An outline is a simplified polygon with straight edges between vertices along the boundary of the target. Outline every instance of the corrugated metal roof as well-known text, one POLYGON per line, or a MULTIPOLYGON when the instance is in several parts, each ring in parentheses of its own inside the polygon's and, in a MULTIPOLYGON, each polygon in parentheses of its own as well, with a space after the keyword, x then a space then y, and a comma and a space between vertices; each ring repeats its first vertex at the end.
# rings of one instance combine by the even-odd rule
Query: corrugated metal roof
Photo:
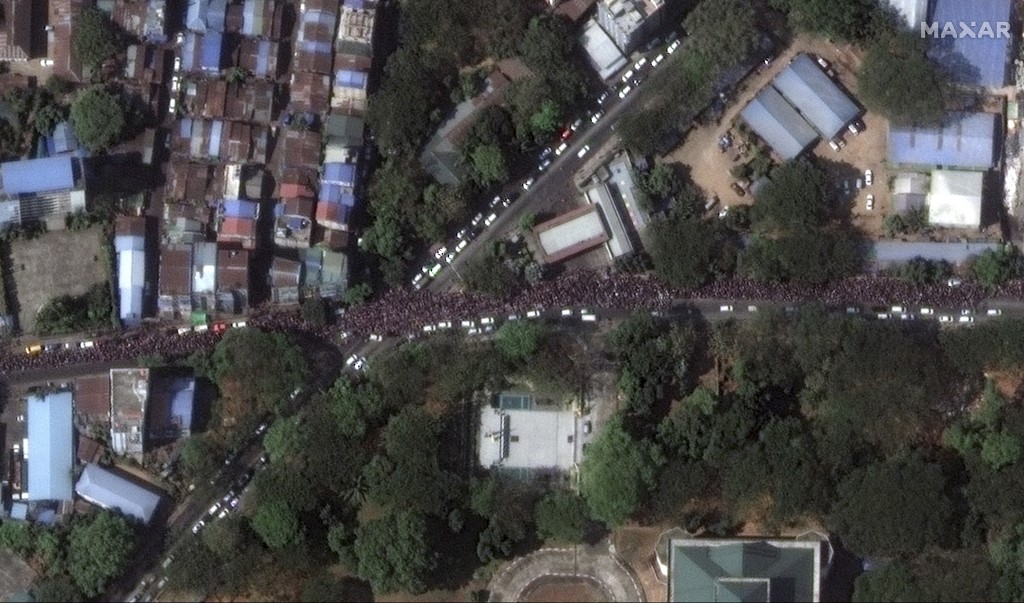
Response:
POLYGON ((215 31, 220 32, 224 31, 225 27, 225 22, 227 11, 227 0, 211 0, 209 6, 207 13, 207 27, 215 31))
POLYGON ((128 326, 136 326, 141 320, 143 312, 143 296, 145 281, 145 253, 141 250, 128 250, 117 253, 118 269, 119 312, 120 319, 128 326))
POLYGON ((968 24, 971 31, 980 34, 982 25, 987 23, 993 34, 971 36, 963 35, 932 38, 928 55, 947 70, 956 81, 964 84, 991 87, 1003 87, 1007 80, 1009 51, 1011 38, 997 35, 996 29, 999 23, 1009 23, 1011 14, 1011 0, 935 0, 932 21, 938 24, 940 32, 948 23, 960 35, 963 30, 962 24, 968 24))
POLYGON ((200 47, 198 35, 190 32, 186 35, 182 49, 181 55, 182 61, 182 70, 187 72, 196 69, 197 65, 196 66, 197 47, 200 47))
POLYGON ((931 175, 931 188, 928 197, 928 215, 929 223, 942 226, 959 227, 977 227, 981 224, 982 194, 984 176, 983 172, 955 170, 934 170, 931 175))
POLYGON ((995 162, 995 140, 998 124, 997 115, 985 113, 949 113, 946 124, 940 127, 923 128, 911 127, 889 127, 889 162, 895 164, 940 166, 985 169, 991 168, 995 162))
POLYGON ((216 244, 211 242, 200 242, 193 245, 192 286, 193 293, 205 293, 214 291, 216 282, 216 272, 217 250, 216 244))
POLYGON ((203 36, 200 63, 200 68, 206 71, 219 71, 221 67, 221 63, 223 47, 223 37, 221 33, 217 32, 210 32, 203 36))
POLYGON ((0 187, 7 195, 38 193, 70 189, 74 187, 75 181, 75 173, 73 159, 67 156, 23 160, 0 163, 0 187))
POLYGON ((70 391, 62 391, 42 397, 33 395, 27 398, 28 416, 28 437, 31 454, 28 467, 28 491, 30 500, 55 500, 72 501, 72 471, 74 459, 73 436, 73 397, 70 391))
POLYGON ((825 139, 832 139, 860 114, 860 110, 852 101, 821 69, 807 54, 799 54, 787 68, 776 77, 772 84, 803 116, 825 139))
POLYGON ((161 497, 157 494, 96 464, 87 464, 75 487, 75 491, 84 499, 105 509, 117 510, 144 523, 148 523, 159 505, 161 497))
POLYGON ((743 110, 741 115, 745 122, 785 161, 797 156, 818 137, 815 131, 775 89, 769 85, 751 101, 743 110))
POLYGON ((324 165, 323 182, 327 183, 338 184, 350 188, 355 187, 356 175, 356 165, 343 163, 328 163, 324 165))
POLYGON ((188 0, 188 4, 185 22, 187 28, 194 31, 201 32, 206 32, 206 19, 209 6, 209 0, 188 0))
POLYGON ((601 244, 609 239, 596 205, 589 205, 562 215, 537 226, 535 230, 545 254, 547 262, 556 262, 601 244))
POLYGON ((367 85, 368 74, 360 71, 346 70, 338 70, 335 75, 335 86, 341 87, 356 88, 365 90, 367 85))
POLYGON ((52 134, 53 146, 52 153, 59 154, 75 152, 79 149, 79 142, 69 121, 63 121, 56 125, 52 134))
POLYGON ((222 201, 222 208, 225 216, 239 218, 247 218, 255 220, 259 217, 259 205, 257 202, 235 199, 227 199, 222 201))

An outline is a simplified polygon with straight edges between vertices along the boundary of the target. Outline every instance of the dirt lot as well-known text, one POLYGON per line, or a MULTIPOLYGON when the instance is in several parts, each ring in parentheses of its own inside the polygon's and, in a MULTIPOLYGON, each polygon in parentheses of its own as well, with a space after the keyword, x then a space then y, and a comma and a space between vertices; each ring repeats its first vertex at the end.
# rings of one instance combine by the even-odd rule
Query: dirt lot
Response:
MULTIPOLYGON (((809 52, 824 58, 830 63, 838 81, 856 98, 856 71, 860 58, 852 47, 832 45, 826 41, 798 38, 783 54, 775 58, 770 66, 761 68, 740 84, 719 124, 706 126, 691 131, 682 145, 664 158, 664 162, 678 162, 690 167, 694 181, 711 195, 719 196, 720 205, 711 211, 717 212, 725 207, 753 202, 750 194, 740 197, 728 186, 734 181, 729 172, 731 168, 749 160, 749 156, 740 157, 736 148, 741 140, 732 126, 747 103, 784 69, 792 58, 802 52, 809 52), (717 141, 731 129, 735 143, 726 153, 719 149, 717 141)), ((854 223, 873 235, 881 228, 881 220, 889 205, 887 186, 889 175, 884 163, 888 125, 884 119, 869 113, 862 118, 867 129, 859 135, 844 134, 847 145, 836 153, 825 141, 821 141, 810 151, 821 159, 821 163, 839 189, 843 191, 843 180, 850 180, 850 193, 844 196, 850 203, 854 223), (873 170, 873 187, 856 192, 855 180, 867 169, 873 170), (866 197, 869 192, 875 196, 874 211, 865 210, 866 197)))
POLYGON ((29 333, 34 332, 36 312, 52 298, 61 294, 82 295, 93 285, 108 280, 104 255, 106 251, 101 241, 101 231, 98 226, 84 231, 60 231, 47 233, 33 240, 18 240, 11 245, 12 263, 19 309, 19 322, 22 332, 29 333))
POLYGON ((550 602, 554 603, 586 601, 599 602, 612 600, 610 596, 600 584, 586 579, 562 578, 548 578, 538 580, 525 591, 519 600, 523 602, 550 602))
POLYGON ((615 545, 617 554, 624 563, 633 571, 645 593, 647 601, 667 601, 667 585, 660 577, 656 569, 655 548, 657 542, 663 528, 653 527, 626 526, 615 530, 611 538, 615 545))

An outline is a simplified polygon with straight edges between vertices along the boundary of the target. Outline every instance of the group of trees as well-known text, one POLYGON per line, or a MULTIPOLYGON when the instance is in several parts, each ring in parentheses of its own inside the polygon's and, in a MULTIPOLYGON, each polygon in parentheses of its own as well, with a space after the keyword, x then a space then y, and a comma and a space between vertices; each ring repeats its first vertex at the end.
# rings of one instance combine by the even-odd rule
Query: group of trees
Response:
POLYGON ((129 566, 135 546, 135 528, 123 516, 107 511, 100 511, 89 515, 76 517, 67 525, 47 526, 10 521, 0 524, 0 547, 6 548, 32 562, 33 566, 40 569, 40 576, 32 587, 31 594, 36 601, 77 601, 101 595, 109 583, 120 575, 129 566))
MULTIPOLYGON (((698 382, 681 370, 670 376, 644 421, 630 411, 629 403, 584 452, 581 489, 591 514, 613 528, 632 517, 645 521, 672 522, 698 533, 729 534, 748 521, 770 531, 821 521, 854 553, 873 558, 876 568, 857 579, 855 600, 903 600, 944 590, 944 596, 963 600, 1014 599, 1024 593, 1022 510, 1013 502, 1024 488, 1024 415, 1007 390, 983 384, 982 375, 1017 367, 1024 357, 1023 323, 1009 320, 987 329, 944 332, 940 338, 933 329, 905 327, 834 314, 812 307, 793 317, 768 312, 744 323, 722 323, 691 339, 708 343, 693 349, 683 367, 715 367, 698 382)), ((644 369, 650 382, 665 382, 662 365, 686 355, 666 343, 665 329, 630 328, 628 342, 635 349, 646 344, 671 356, 646 365, 619 359, 624 381, 644 381, 634 373, 644 369)))
POLYGON ((35 331, 40 334, 51 335, 85 331, 106 327, 111 324, 113 308, 111 289, 108 282, 94 284, 85 294, 78 296, 62 295, 51 300, 36 313, 35 331))

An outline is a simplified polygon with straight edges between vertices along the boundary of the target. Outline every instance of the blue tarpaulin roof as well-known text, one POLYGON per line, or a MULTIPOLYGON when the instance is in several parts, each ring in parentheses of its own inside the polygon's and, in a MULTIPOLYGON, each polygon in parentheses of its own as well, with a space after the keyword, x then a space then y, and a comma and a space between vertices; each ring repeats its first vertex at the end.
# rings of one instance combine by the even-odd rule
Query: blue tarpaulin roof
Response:
POLYGON ((30 457, 28 468, 28 491, 30 500, 72 500, 72 470, 74 459, 73 434, 73 397, 70 391, 62 391, 42 397, 33 395, 28 398, 28 434, 30 457))
POLYGON ((340 203, 342 193, 342 189, 340 185, 329 183, 322 183, 320 188, 319 199, 320 202, 331 203, 340 203))
POLYGON ((997 130, 997 115, 985 113, 949 113, 945 126, 925 128, 891 126, 889 134, 889 161, 894 164, 940 166, 987 169, 994 164, 995 137, 997 130))
POLYGON ((347 70, 338 70, 335 76, 335 86, 341 87, 356 88, 362 89, 366 88, 367 82, 367 74, 361 71, 347 70))
POLYGON ((223 201, 223 212, 226 217, 257 219, 259 214, 259 205, 255 202, 236 199, 227 199, 223 201))
POLYGON ((344 3, 345 6, 354 9, 360 9, 364 8, 365 4, 365 0, 345 0, 344 3))
POLYGON ((799 54, 785 70, 776 77, 772 84, 789 103, 793 105, 812 126, 825 138, 830 139, 840 132, 860 114, 860 110, 844 91, 835 84, 807 54, 799 54))
POLYGON ((126 516, 135 518, 144 523, 148 523, 160 502, 160 496, 137 484, 96 464, 88 464, 83 471, 75 487, 75 491, 84 499, 105 509, 118 510, 126 516))
POLYGON ((355 185, 356 169, 356 165, 352 164, 336 162, 324 164, 324 173, 322 179, 323 182, 339 184, 350 188, 355 185))
POLYGON ((181 377, 173 380, 168 387, 171 400, 170 410, 174 421, 183 431, 187 431, 191 429, 193 414, 195 387, 195 380, 191 378, 181 377))
POLYGON ((2 191, 9 195, 28 193, 37 193, 70 189, 74 187, 75 177, 73 159, 68 156, 53 157, 7 162, 0 164, 0 179, 2 179, 2 191))
POLYGON ((203 38, 201 53, 200 64, 201 69, 208 71, 219 71, 221 67, 221 59, 223 43, 223 37, 221 33, 217 32, 209 32, 203 38))
POLYGON ((797 156, 818 137, 815 132, 807 122, 778 92, 775 88, 768 86, 751 101, 741 112, 742 119, 785 161, 797 156))
POLYGON ((935 0, 932 21, 938 25, 940 35, 930 40, 929 56, 947 70, 955 80, 963 84, 993 87, 1006 85, 1011 38, 997 36, 997 24, 1010 22, 1011 0, 935 0), (941 31, 949 23, 958 35, 941 36, 941 31), (965 35, 960 23, 967 24, 970 31, 983 35, 965 35), (991 29, 992 35, 981 29, 985 23, 991 29))
POLYGON ((261 78, 269 75, 269 60, 271 48, 271 42, 263 40, 259 42, 254 75, 261 78))

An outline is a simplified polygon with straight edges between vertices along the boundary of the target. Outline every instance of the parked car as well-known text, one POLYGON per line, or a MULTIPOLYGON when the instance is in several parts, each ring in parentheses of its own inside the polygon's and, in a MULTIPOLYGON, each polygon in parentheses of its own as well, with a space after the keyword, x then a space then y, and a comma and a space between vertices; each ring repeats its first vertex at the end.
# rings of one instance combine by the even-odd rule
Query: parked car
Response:
POLYGON ((577 131, 582 124, 583 123, 583 119, 581 118, 577 118, 570 126, 570 130, 574 131, 573 132, 577 131))
POLYGON ((647 63, 648 62, 646 57, 642 57, 634 64, 633 68, 638 71, 644 67, 647 63))
POLYGON ((987 310, 986 314, 989 316, 998 316, 1002 314, 1002 309, 991 308, 987 310))
POLYGON ((541 172, 545 171, 552 163, 552 158, 551 160, 550 158, 545 160, 538 165, 538 171, 541 172))
POLYGON ((496 213, 492 213, 485 219, 484 224, 485 226, 489 226, 494 223, 497 217, 496 213))
POLYGON ((720 312, 726 313, 731 312, 732 312, 734 308, 733 307, 732 305, 721 305, 720 308, 720 312))
POLYGON ((848 125, 848 130, 851 134, 856 135, 858 135, 861 131, 859 127, 858 126, 857 122, 853 122, 848 125))
POLYGON ((493 209, 498 206, 501 202, 501 198, 500 195, 496 195, 491 201, 488 206, 492 209, 493 209))
POLYGON ((663 54, 660 54, 651 61, 651 68, 656 67, 663 61, 665 57, 665 53, 661 53, 663 54))
POLYGON ((586 145, 578 151, 577 156, 578 158, 582 158, 588 153, 590 149, 590 144, 586 145))
POLYGON ((873 171, 869 169, 864 172, 864 181, 867 186, 871 186, 873 182, 873 171))
POLYGON ((367 366, 367 362, 365 357, 360 357, 352 367, 357 371, 362 371, 367 366))
POLYGON ((628 85, 626 85, 619 91, 618 96, 621 99, 625 98, 629 93, 632 89, 632 86, 628 85))
POLYGON ((600 105, 604 104, 608 99, 610 95, 610 91, 605 90, 607 91, 602 92, 600 96, 597 99, 597 103, 600 105))
POLYGON ((554 152, 555 156, 561 156, 562 153, 567 149, 568 145, 566 142, 562 142, 555 150, 554 152))
POLYGON ((522 184, 522 187, 524 191, 529 190, 529 189, 534 183, 535 182, 535 178, 531 176, 522 184))
POLYGON ((33 356, 37 356, 42 354, 44 350, 42 344, 31 344, 25 348, 26 355, 33 356))
POLYGON ((527 318, 536 318, 540 317, 540 311, 536 310, 531 310, 526 313, 527 318))
POLYGON ((819 56, 816 59, 817 63, 821 66, 822 69, 829 69, 830 67, 829 63, 823 58, 819 56))
POLYGON ((444 246, 442 246, 436 250, 434 254, 435 259, 436 259, 440 260, 447 252, 447 248, 444 246))
POLYGON ((922 307, 920 310, 920 314, 923 316, 929 316, 934 315, 934 309, 926 307, 922 307))
POLYGON ((635 73, 633 69, 630 69, 622 76, 621 81, 623 83, 625 83, 629 82, 634 75, 635 73))
POLYGON ((741 197, 745 196, 745 190, 736 182, 731 182, 730 185, 731 190, 741 197))
POLYGON ((247 322, 243 320, 241 321, 236 321, 231 323, 231 327, 234 328, 243 328, 247 326, 247 322))
POLYGON ((357 355, 354 354, 347 358, 345 362, 346 366, 352 366, 357 359, 359 359, 357 355))
POLYGON ((468 245, 468 240, 463 239, 455 246, 454 250, 457 254, 458 253, 462 252, 468 245))
POLYGON ((590 117, 591 123, 596 124, 603 117, 604 113, 603 111, 597 111, 590 117))
POLYGON ((383 341, 383 337, 382 335, 376 334, 371 333, 369 336, 369 340, 372 342, 379 342, 383 341))
POLYGON ((427 275, 432 278, 436 276, 442 269, 443 267, 441 263, 438 263, 431 267, 427 275))
POLYGON ((866 198, 866 209, 869 211, 873 210, 874 206, 874 195, 872 194, 868 194, 866 198))
POLYGON ((840 148, 839 144, 834 140, 829 140, 828 143, 832 150, 838 152, 840 148))
POLYGON ((681 40, 676 40, 671 43, 667 48, 667 53, 670 54, 674 53, 679 47, 681 44, 681 40))
POLYGON ((974 321, 974 317, 965 315, 959 317, 958 320, 959 323, 973 323, 974 321))

